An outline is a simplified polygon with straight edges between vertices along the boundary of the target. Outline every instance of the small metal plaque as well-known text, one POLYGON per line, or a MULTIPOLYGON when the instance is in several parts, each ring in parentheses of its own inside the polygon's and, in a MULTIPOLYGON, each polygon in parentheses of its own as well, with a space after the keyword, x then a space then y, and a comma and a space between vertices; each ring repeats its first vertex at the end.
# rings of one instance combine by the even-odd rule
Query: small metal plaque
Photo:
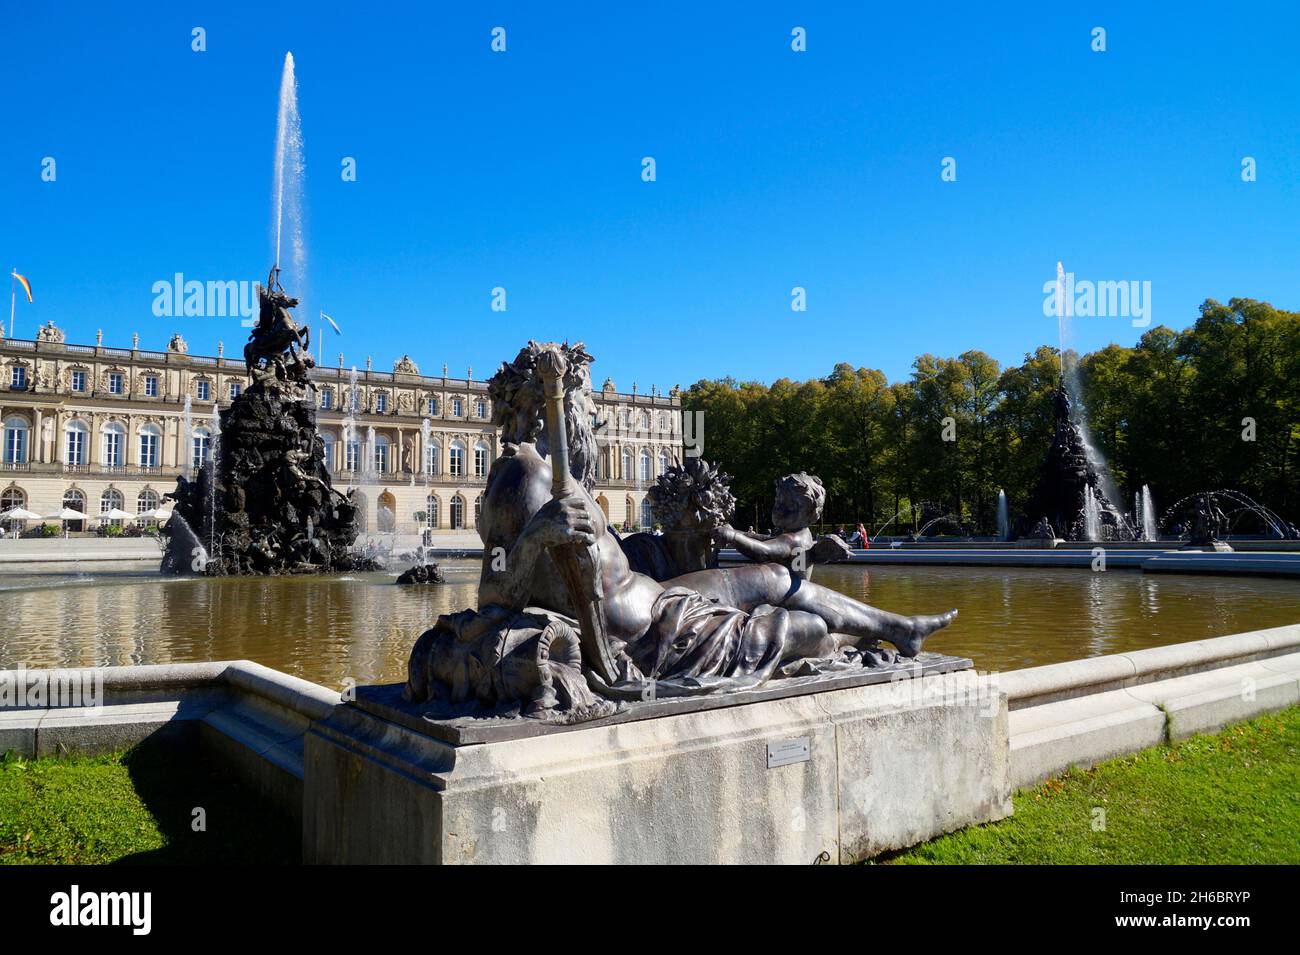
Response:
POLYGON ((767 744, 767 765, 769 769, 795 763, 810 761, 811 751, 809 738, 802 737, 767 744))

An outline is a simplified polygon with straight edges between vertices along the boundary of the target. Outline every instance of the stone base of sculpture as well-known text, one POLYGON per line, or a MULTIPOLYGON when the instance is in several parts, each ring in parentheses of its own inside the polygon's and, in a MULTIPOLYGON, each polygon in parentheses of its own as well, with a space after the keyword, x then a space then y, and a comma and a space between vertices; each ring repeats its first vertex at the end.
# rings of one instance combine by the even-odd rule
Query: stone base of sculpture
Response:
POLYGON ((195 482, 179 478, 173 519, 165 527, 169 540, 162 567, 163 573, 205 573, 209 575, 270 575, 365 570, 369 563, 353 557, 349 550, 356 537, 355 509, 349 497, 333 489, 324 461, 322 442, 316 430, 314 406, 310 398, 264 379, 248 387, 222 416, 215 481, 211 465, 204 466, 195 482), (205 553, 194 554, 196 543, 205 553))
POLYGON ((874 671, 772 682, 759 689, 718 696, 628 704, 620 713, 592 722, 559 727, 528 719, 431 721, 401 700, 400 687, 359 687, 357 699, 311 727, 305 738, 304 861, 312 863, 646 863, 785 863, 852 862, 918 843, 964 826, 994 821, 1011 814, 1006 699, 998 693, 980 694, 968 661, 926 653, 914 672, 930 675, 862 685, 874 671))

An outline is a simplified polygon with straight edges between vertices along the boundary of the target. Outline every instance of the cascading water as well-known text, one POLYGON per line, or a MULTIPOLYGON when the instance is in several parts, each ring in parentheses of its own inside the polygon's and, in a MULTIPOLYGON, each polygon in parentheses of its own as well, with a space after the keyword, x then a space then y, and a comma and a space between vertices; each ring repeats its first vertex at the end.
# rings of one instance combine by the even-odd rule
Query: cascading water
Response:
POLYGON ((1004 488, 1000 489, 998 497, 997 524, 997 530, 998 540, 1005 541, 1010 538, 1010 528, 1009 524, 1007 500, 1004 488))
POLYGON ((306 300, 306 248, 304 234, 303 182, 305 170, 300 117, 298 109, 295 65, 292 53, 286 53, 279 92, 273 192, 273 228, 275 240, 275 264, 283 268, 282 245, 287 237, 291 268, 287 272, 300 300, 306 300))

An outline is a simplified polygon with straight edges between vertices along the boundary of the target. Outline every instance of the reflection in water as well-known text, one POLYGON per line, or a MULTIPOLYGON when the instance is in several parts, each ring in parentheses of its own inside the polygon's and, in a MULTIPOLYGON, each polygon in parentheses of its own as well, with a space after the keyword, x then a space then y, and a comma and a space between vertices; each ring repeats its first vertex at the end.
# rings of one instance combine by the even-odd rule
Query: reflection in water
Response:
MULTIPOLYGON (((448 584, 420 587, 395 587, 392 575, 379 573, 340 577, 189 579, 127 574, 0 576, 0 667, 100 666, 247 658, 327 686, 404 680, 406 661, 414 640, 439 614, 474 606, 478 571, 475 561, 442 562, 448 584)), ((898 613, 936 612, 954 606, 962 610, 958 621, 926 644, 936 651, 971 656, 981 670, 1005 670, 1300 622, 1300 584, 1287 580, 1143 574, 1118 570, 1096 573, 1071 569, 822 566, 813 571, 817 582, 898 613)))

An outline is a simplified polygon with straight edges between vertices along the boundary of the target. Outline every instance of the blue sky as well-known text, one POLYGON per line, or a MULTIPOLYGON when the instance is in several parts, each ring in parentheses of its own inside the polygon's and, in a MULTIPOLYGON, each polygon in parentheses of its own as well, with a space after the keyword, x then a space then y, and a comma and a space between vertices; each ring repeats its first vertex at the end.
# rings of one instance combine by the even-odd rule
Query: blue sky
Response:
MULTIPOLYGON (((1006 364, 1057 336, 1040 291, 1060 259, 1081 279, 1151 281, 1153 321, 1183 328, 1206 297, 1249 296, 1300 309, 1300 74, 1293 68, 1300 18, 1293 4, 1251 5, 1248 15, 1223 4, 1030 6, 808 4, 462 5, 258 4, 203 5, 25 5, 9 12, 0 78, 9 106, 0 159, 0 264, 32 278, 36 305, 19 304, 18 336, 51 318, 76 341, 128 342, 133 330, 155 349, 179 330, 195 352, 238 351, 247 333, 234 318, 155 318, 151 285, 178 272, 197 280, 261 279, 272 259, 271 192, 277 89, 285 50, 296 56, 307 169, 307 317, 323 306, 346 332, 326 341, 327 363, 390 365, 406 351, 428 372, 485 375, 529 338, 581 338, 622 390, 728 375, 765 380, 823 375, 839 360, 905 376, 915 355, 981 348, 1006 364), (491 28, 506 27, 507 52, 490 52, 491 28), (790 311, 792 287, 807 288, 807 312, 790 311), (808 52, 790 50, 792 27, 806 27, 808 52), (490 311, 491 289, 506 288, 508 312, 490 311), (657 182, 641 181, 641 157, 656 158, 657 182), (356 157, 357 182, 341 181, 342 157, 356 157), (1092 27, 1106 28, 1106 53, 1090 50, 1092 27), (957 181, 940 181, 943 157, 957 159, 957 181), (1241 182, 1244 156, 1257 160, 1258 181, 1241 182), (191 51, 192 27, 206 29, 207 52, 191 51), (56 158, 57 181, 40 181, 44 156, 56 158)), ((1125 318, 1077 319, 1076 344, 1084 350, 1139 337, 1125 318)))

